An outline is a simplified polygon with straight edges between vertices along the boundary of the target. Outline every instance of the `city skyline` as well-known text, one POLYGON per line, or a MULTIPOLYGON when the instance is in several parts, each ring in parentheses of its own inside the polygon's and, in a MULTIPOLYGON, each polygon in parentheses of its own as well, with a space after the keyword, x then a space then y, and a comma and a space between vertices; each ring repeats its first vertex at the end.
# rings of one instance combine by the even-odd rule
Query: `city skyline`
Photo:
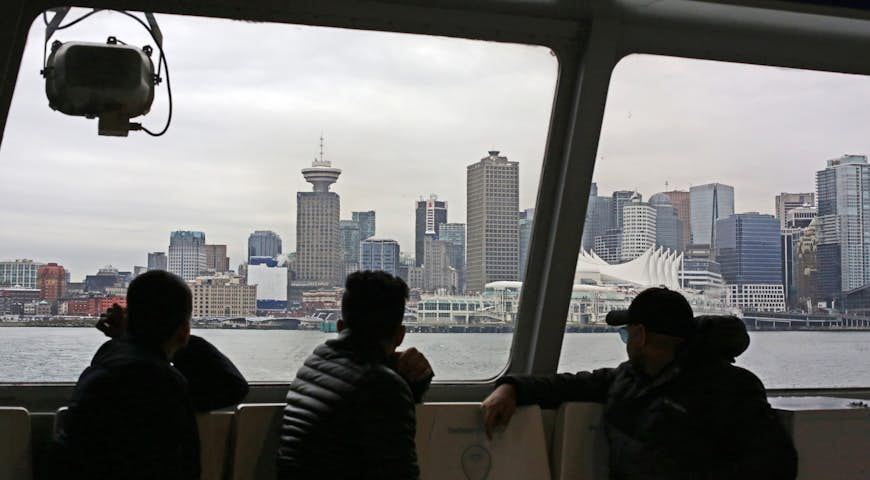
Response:
MULTIPOLYGON (((434 191, 451 204, 451 222, 465 223, 464 167, 492 148, 521 163, 520 208, 534 208, 558 61, 546 48, 335 29, 235 22, 159 15, 172 67, 176 109, 171 130, 159 140, 135 135, 125 139, 97 138, 94 122, 59 115, 46 107, 42 83, 37 81, 41 58, 40 23, 30 33, 0 154, 0 176, 8 181, 0 192, 0 211, 7 225, 0 234, 2 257, 63 262, 77 279, 107 264, 126 267, 145 264, 144 252, 163 250, 167 232, 182 229, 206 231, 212 243, 228 245, 232 268, 246 259, 244 238, 256 229, 272 229, 285 240, 284 251, 295 251, 294 192, 308 189, 297 173, 316 156, 319 133, 326 135, 326 157, 345 172, 336 190, 342 197, 341 219, 349 219, 352 211, 377 211, 379 236, 397 239, 405 252, 411 252, 413 200, 434 191), (234 58, 235 75, 215 83, 212 66, 229 57, 234 58), (294 71, 292 76, 273 75, 275 71, 294 71), (238 41, 231 44, 220 41, 229 35, 238 41)), ((715 182, 736 186, 736 212, 774 213, 773 193, 814 191, 813 174, 826 159, 870 152, 860 108, 870 96, 870 81, 855 76, 703 61, 631 55, 617 65, 609 91, 593 180, 602 185, 653 193, 715 182)), ((63 33, 62 39, 104 41, 107 30, 138 46, 151 42, 145 33, 116 13, 102 13, 63 33)), ((152 113, 141 121, 150 125, 164 120, 165 93, 159 88, 152 113)))

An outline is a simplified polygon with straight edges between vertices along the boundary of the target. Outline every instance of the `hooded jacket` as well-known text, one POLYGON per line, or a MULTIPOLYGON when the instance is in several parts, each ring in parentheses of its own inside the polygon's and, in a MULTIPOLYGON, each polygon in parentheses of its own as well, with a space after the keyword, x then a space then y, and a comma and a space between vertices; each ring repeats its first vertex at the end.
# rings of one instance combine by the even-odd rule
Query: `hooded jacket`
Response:
POLYGON ((416 423, 415 403, 420 401, 432 378, 410 385, 394 371, 396 357, 386 356, 382 350, 372 347, 370 342, 359 341, 348 328, 337 337, 318 346, 297 373, 288 393, 283 417, 277 463, 279 480, 333 479, 352 480, 385 479, 398 480, 419 478, 415 444, 416 423))
POLYGON ((769 405, 762 382, 748 370, 732 365, 734 359, 749 346, 749 338, 743 322, 736 317, 699 316, 697 334, 677 353, 675 361, 658 375, 652 378, 625 362, 617 367, 573 374, 560 374, 546 377, 508 376, 499 380, 498 384, 512 384, 516 389, 518 405, 538 404, 545 408, 556 408, 561 402, 584 401, 603 403, 606 432, 610 447, 610 478, 617 480, 629 479, 658 480, 792 479, 796 478, 797 456, 791 441, 769 405))
POLYGON ((212 345, 200 337, 191 336, 188 345, 177 353, 172 364, 161 349, 143 345, 126 338, 107 341, 99 348, 90 365, 81 375, 71 398, 63 429, 51 447, 47 478, 99 480, 103 479, 154 480, 197 479, 200 475, 199 441, 195 413, 232 405, 242 400, 248 391, 247 382, 232 363, 212 345))

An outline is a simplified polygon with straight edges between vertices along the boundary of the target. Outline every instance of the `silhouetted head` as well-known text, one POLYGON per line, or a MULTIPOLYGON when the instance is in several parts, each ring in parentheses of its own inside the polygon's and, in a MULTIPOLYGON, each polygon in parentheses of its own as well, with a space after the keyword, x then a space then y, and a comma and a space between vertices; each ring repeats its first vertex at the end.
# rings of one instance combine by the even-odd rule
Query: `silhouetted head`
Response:
POLYGON ((349 328, 355 337, 367 343, 376 344, 391 344, 393 349, 400 344, 404 335, 403 320, 406 302, 409 296, 409 288, 403 280, 382 271, 357 271, 347 277, 342 300, 342 320, 339 325, 339 329, 349 328))
POLYGON ((131 338, 141 343, 157 346, 162 346, 169 342, 184 345, 187 339, 192 311, 192 292, 183 279, 171 273, 160 270, 153 270, 139 275, 130 283, 127 293, 127 329, 131 338))
POLYGON ((678 348, 695 335, 697 328, 692 309, 685 297, 678 292, 665 288, 653 287, 640 292, 633 300, 627 310, 617 310, 607 313, 606 322, 610 325, 623 327, 627 334, 624 338, 629 359, 636 368, 655 374, 672 361, 678 348))

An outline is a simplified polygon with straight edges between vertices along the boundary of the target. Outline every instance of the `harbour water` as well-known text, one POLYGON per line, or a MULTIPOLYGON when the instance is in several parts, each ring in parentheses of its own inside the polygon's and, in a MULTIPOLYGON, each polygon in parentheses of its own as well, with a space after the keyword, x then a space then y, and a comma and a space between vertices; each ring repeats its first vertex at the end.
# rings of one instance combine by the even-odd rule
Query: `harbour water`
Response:
MULTIPOLYGON (((870 332, 813 332, 779 331, 775 332, 751 332, 752 343, 749 349, 737 359, 737 364, 755 372, 769 388, 870 387, 870 332)), ((94 352, 106 338, 93 328, 0 328, 0 382, 73 382, 88 364, 94 352)), ((335 335, 313 331, 275 330, 194 330, 194 334, 204 337, 230 356, 251 382, 283 382, 291 380, 296 370, 317 344, 335 335)), ((504 367, 508 359, 512 334, 479 333, 457 334, 407 334, 404 346, 415 346, 426 354, 433 365, 438 380, 478 380, 496 376, 504 367)), ((564 336, 559 371, 576 371, 617 365, 626 358, 624 347, 616 335, 609 333, 577 333, 564 336)))

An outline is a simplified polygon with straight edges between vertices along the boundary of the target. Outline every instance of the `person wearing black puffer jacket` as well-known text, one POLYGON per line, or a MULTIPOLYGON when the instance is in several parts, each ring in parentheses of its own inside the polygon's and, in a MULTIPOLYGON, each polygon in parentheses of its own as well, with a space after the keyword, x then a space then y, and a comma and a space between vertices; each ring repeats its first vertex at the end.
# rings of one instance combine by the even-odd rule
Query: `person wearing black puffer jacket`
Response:
POLYGON ((689 304, 679 293, 663 288, 650 288, 640 293, 626 310, 608 313, 607 323, 622 327, 620 333, 627 346, 629 360, 616 367, 572 374, 561 374, 544 377, 508 376, 501 378, 496 389, 483 403, 485 425, 490 436, 495 427, 507 423, 517 405, 537 404, 545 408, 556 408, 561 402, 579 401, 604 403, 604 421, 610 448, 609 458, 610 478, 616 480, 727 480, 793 480, 797 474, 797 455, 790 439, 769 405, 762 382, 748 370, 732 365, 734 359, 749 346, 749 338, 742 320, 728 316, 702 316, 695 319, 689 304))
POLYGON ((338 323, 339 336, 317 347, 298 372, 287 395, 277 458, 278 479, 296 480, 315 479, 369 480, 382 479, 417 479, 419 475, 415 445, 416 421, 414 404, 420 402, 432 379, 433 372, 426 358, 413 347, 400 352, 395 349, 403 342, 405 330, 402 323, 409 288, 401 279, 380 271, 366 271, 349 274, 342 300, 342 319, 338 323))

